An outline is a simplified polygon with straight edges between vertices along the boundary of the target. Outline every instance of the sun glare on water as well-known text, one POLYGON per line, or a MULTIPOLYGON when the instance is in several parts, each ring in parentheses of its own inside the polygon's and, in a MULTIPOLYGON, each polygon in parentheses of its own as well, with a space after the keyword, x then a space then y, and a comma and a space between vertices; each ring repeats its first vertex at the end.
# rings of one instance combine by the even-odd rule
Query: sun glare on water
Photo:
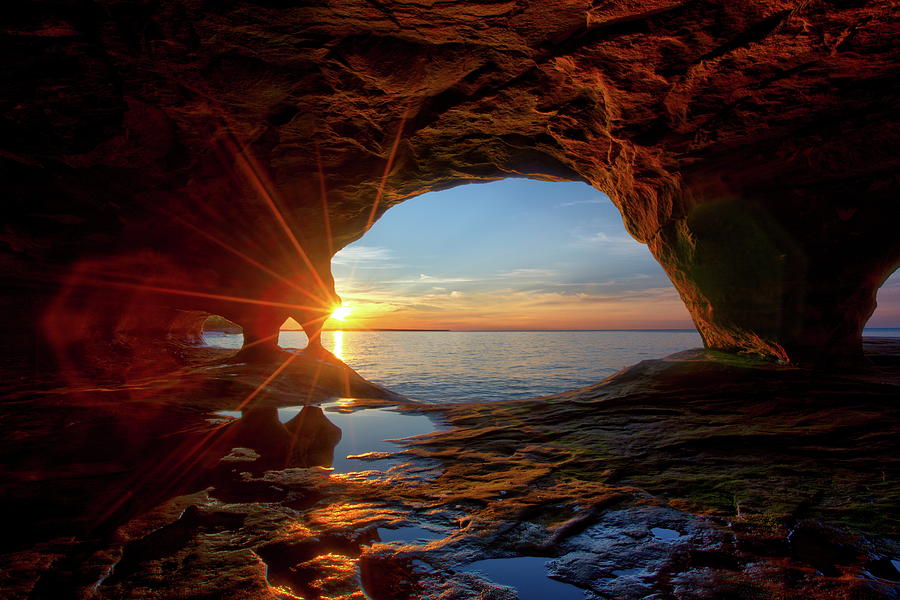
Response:
POLYGON ((334 310, 331 315, 331 318, 340 321, 344 321, 349 315, 352 311, 351 307, 345 305, 341 305, 334 310))

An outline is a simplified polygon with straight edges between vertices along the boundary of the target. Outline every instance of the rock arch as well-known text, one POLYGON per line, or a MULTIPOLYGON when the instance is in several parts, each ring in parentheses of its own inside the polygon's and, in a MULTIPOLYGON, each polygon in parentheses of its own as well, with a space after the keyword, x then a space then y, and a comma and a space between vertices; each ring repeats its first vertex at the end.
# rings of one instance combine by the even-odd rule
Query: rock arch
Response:
POLYGON ((860 354, 860 330, 874 308, 875 290, 900 261, 897 155, 898 25, 890 2, 781 2, 656 0, 637 5, 583 1, 461 2, 430 6, 339 0, 315 6, 286 2, 228 2, 212 7, 182 0, 136 5, 95 0, 71 9, 32 1, 7 9, 4 64, 15 65, 4 88, 0 164, 10 199, 3 263, 12 285, 2 294, 8 332, 26 344, 74 269, 96 259, 155 256, 152 265, 104 276, 92 283, 107 291, 102 311, 125 306, 123 292, 139 284, 147 304, 224 315, 264 338, 300 305, 311 320, 335 303, 329 256, 361 235, 386 208, 420 193, 468 181, 514 176, 585 181, 611 195, 632 235, 648 245, 674 282, 709 347, 763 353, 783 360, 820 362, 860 354))

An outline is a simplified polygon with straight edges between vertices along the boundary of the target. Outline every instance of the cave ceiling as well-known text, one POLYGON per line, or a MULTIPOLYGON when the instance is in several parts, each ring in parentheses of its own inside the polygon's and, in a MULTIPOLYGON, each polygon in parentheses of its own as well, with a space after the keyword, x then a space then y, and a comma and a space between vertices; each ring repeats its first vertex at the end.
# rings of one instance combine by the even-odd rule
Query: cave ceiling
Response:
MULTIPOLYGON (((1 10, 5 76, 0 83, 0 168, 6 187, 2 264, 11 277, 52 298, 57 283, 76 272, 124 286, 120 273, 154 274, 153 287, 190 284, 202 294, 267 298, 269 302, 306 303, 282 279, 331 292, 330 255, 361 236, 388 207, 416 195, 462 183, 517 177, 588 182, 613 198, 631 234, 648 245, 675 283, 708 343, 728 346, 729 340, 779 355, 824 318, 816 294, 828 296, 826 304, 856 303, 856 322, 874 306, 874 290, 897 264, 900 246, 887 223, 897 216, 899 24, 895 2, 885 1, 453 1, 291 1, 97 0, 7 3, 1 10), (780 290, 745 307, 727 277, 708 271, 722 253, 738 253, 758 235, 739 229, 733 247, 709 232, 728 220, 761 222, 762 249, 774 255, 800 255, 774 283, 765 279, 771 265, 734 265, 723 259, 722 268, 780 290), (819 282, 826 261, 834 261, 850 287, 874 287, 858 297, 819 282), (793 325, 763 325, 754 311, 782 312, 793 325), (708 219, 705 206, 727 207, 708 219)), ((211 298, 166 296, 166 302, 188 309, 227 313, 211 298)))

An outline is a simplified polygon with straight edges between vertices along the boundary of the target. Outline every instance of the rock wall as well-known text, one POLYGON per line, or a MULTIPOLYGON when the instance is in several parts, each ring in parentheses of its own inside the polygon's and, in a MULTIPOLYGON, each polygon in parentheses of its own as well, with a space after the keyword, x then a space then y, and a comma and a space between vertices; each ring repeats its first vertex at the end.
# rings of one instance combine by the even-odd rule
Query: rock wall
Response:
MULTIPOLYGON (((752 351, 791 361, 821 361, 860 353, 860 330, 873 309, 876 289, 900 262, 898 186, 898 17, 891 1, 772 0, 605 2, 554 0, 423 2, 236 0, 210 3, 194 0, 31 0, 0 7, 0 46, 7 73, 0 85, 0 166, 7 198, 0 261, 9 284, 1 294, 10 350, 43 339, 41 324, 84 310, 121 323, 143 319, 146 332, 171 331, 179 310, 219 314, 241 324, 254 341, 269 339, 286 316, 316 327, 337 301, 328 264, 333 253, 358 238, 390 206, 426 191, 512 176, 588 182, 611 196, 633 236, 646 243, 668 272, 709 347, 752 351)), ((109 328, 82 328, 87 337, 120 335, 109 328)))

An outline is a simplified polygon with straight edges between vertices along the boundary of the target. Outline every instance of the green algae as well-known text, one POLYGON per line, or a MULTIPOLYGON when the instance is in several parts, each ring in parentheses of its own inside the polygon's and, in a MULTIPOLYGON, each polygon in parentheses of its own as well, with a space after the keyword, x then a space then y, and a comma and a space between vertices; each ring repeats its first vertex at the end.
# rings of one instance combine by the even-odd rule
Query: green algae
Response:
MULTIPOLYGON (((211 533, 207 520, 182 532, 189 543, 161 558, 138 553, 142 567, 123 586, 150 579, 157 585, 175 585, 144 575, 189 553, 205 552, 205 574, 221 563, 230 576, 265 586, 258 555, 264 555, 270 571, 269 590, 305 590, 320 580, 343 598, 363 598, 357 590, 357 567, 370 590, 384 590, 383 598, 415 597, 445 575, 424 575, 412 562, 424 559, 453 568, 481 555, 559 556, 560 549, 588 528, 603 528, 614 513, 647 506, 697 515, 736 541, 711 550, 675 552, 669 571, 653 574, 655 588, 666 594, 675 580, 714 569, 713 597, 767 597, 820 598, 841 597, 862 578, 865 558, 840 565, 840 575, 825 581, 815 572, 836 566, 791 545, 789 534, 800 530, 833 550, 865 536, 866 544, 884 544, 879 556, 892 556, 900 512, 896 434, 898 429, 897 386, 884 378, 832 376, 775 366, 749 358, 697 352, 639 364, 597 386, 535 401, 439 406, 402 405, 403 412, 418 410, 443 419, 450 428, 407 441, 403 454, 411 463, 376 479, 294 468, 251 474, 234 471, 236 464, 225 461, 207 500, 195 500, 214 525, 221 514, 247 515, 245 519, 211 533), (379 527, 428 522, 446 532, 446 537, 420 547, 377 544, 372 533, 379 527), (802 579, 793 595, 780 595, 785 574, 802 579), (412 475, 422 459, 430 468, 428 477, 412 475)), ((343 407, 384 406, 385 399, 343 407)), ((194 569, 183 561, 182 581, 194 569)))
MULTIPOLYGON (((642 370, 633 368, 599 386, 538 401, 457 406, 446 408, 447 419, 456 428, 427 442, 440 456, 463 458, 482 448, 497 457, 519 456, 515 476, 526 479, 528 470, 534 470, 534 480, 553 487, 561 497, 563 488, 585 485, 638 488, 662 502, 670 502, 700 513, 775 523, 810 518, 892 537, 900 533, 896 515, 900 514, 900 488, 895 484, 900 467, 893 436, 900 419, 893 401, 897 387, 833 379, 824 374, 779 367, 753 357, 708 352, 650 362, 642 370), (542 460, 516 454, 516 449, 538 442, 543 449, 542 460), (643 377, 643 387, 633 385, 643 377)), ((464 475, 465 468, 455 463, 453 475, 479 481, 464 475)), ((492 477, 502 477, 504 468, 490 467, 492 477)))

